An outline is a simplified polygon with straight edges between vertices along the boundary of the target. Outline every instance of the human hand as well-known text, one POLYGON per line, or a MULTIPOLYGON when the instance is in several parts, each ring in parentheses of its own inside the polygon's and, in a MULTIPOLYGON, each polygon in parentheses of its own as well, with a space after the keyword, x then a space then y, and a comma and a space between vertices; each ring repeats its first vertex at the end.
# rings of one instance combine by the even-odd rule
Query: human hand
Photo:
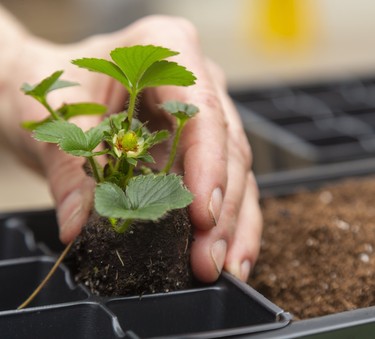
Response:
MULTIPOLYGON (((13 81, 14 111, 18 113, 19 121, 39 119, 44 115, 39 107, 19 93, 19 87, 23 81, 36 82, 57 69, 65 69, 64 78, 78 82, 83 86, 65 90, 51 97, 56 107, 63 101, 94 101, 108 105, 111 113, 121 110, 127 97, 120 85, 98 74, 78 69, 68 63, 72 59, 86 57, 107 57, 110 50, 116 47, 139 44, 152 44, 167 47, 182 53, 174 58, 194 73, 198 79, 196 85, 188 88, 162 87, 145 91, 142 100, 142 110, 151 124, 169 126, 169 119, 161 119, 159 110, 154 109, 157 104, 171 99, 192 103, 200 108, 200 112, 186 127, 181 142, 180 161, 176 169, 184 172, 185 183, 196 197, 189 211, 195 228, 195 240, 193 244, 191 257, 194 274, 202 281, 215 281, 223 267, 244 281, 256 259, 259 249, 262 222, 258 203, 257 190, 254 178, 250 170, 251 160, 250 150, 237 113, 226 92, 224 77, 221 71, 201 54, 197 33, 189 23, 182 19, 155 16, 145 18, 118 32, 102 36, 96 36, 76 44, 65 46, 58 46, 27 36, 23 50, 24 60, 18 68, 13 81), (34 60, 31 69, 30 60, 34 60)), ((79 232, 86 219, 92 204, 93 181, 87 177, 82 169, 82 160, 63 154, 53 145, 39 144, 31 140, 29 135, 22 132, 15 145, 27 162, 44 173, 48 179, 57 208, 61 239, 65 242, 72 240, 79 232)), ((83 127, 90 127, 98 122, 97 118, 82 118, 78 123, 83 127)))

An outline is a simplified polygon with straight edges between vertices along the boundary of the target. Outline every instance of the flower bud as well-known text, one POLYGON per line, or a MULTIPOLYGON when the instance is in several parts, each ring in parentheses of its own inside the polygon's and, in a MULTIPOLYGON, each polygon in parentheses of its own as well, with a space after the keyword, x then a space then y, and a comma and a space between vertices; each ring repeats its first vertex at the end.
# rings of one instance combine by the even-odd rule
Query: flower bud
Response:
POLYGON ((132 131, 128 131, 123 137, 121 142, 123 151, 126 152, 133 151, 131 152, 136 152, 138 148, 138 139, 137 135, 132 131))
POLYGON ((115 154, 119 157, 124 153, 130 158, 134 158, 138 156, 142 152, 143 148, 144 142, 143 138, 139 138, 134 131, 129 131, 125 133, 125 130, 120 130, 118 134, 114 135, 113 140, 115 154))

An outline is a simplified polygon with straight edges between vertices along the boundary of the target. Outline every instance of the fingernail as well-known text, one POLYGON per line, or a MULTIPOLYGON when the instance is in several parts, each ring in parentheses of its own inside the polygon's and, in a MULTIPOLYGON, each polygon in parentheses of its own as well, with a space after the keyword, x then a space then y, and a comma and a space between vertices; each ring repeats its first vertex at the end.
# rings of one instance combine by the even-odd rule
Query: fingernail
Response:
POLYGON ((215 188, 212 193, 211 198, 209 205, 209 211, 213 220, 214 224, 217 225, 219 220, 220 215, 222 206, 223 198, 222 192, 220 188, 215 188))
POLYGON ((245 260, 241 263, 240 270, 240 279, 243 281, 247 281, 248 278, 250 273, 251 268, 251 264, 249 260, 245 260))
POLYGON ((211 250, 211 255, 216 267, 218 274, 220 274, 223 268, 226 256, 227 250, 227 244, 225 240, 218 240, 212 245, 211 250))
POLYGON ((67 232, 65 231, 71 227, 71 225, 75 225, 76 221, 80 216, 81 212, 83 209, 83 198, 82 193, 80 189, 74 191, 68 195, 60 206, 58 210, 58 218, 60 222, 60 233, 67 232))
POLYGON ((228 272, 232 274, 234 276, 242 281, 246 281, 248 278, 251 268, 251 264, 249 260, 244 260, 241 264, 238 262, 233 263, 229 265, 228 270, 228 272))

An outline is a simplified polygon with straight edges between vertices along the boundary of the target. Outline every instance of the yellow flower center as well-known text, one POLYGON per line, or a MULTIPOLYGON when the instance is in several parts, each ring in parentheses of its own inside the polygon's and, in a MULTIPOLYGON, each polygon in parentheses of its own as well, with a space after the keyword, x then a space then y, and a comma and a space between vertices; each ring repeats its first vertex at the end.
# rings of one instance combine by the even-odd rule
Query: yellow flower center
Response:
POLYGON ((114 151, 119 158, 123 152, 127 154, 128 157, 137 157, 142 151, 144 142, 143 138, 138 137, 135 132, 131 131, 125 132, 124 130, 120 130, 118 134, 114 136, 113 140, 114 146, 115 144, 114 151))
POLYGON ((128 131, 123 137, 121 141, 122 150, 125 152, 130 152, 128 151, 136 152, 138 149, 138 138, 136 134, 132 131, 128 131))

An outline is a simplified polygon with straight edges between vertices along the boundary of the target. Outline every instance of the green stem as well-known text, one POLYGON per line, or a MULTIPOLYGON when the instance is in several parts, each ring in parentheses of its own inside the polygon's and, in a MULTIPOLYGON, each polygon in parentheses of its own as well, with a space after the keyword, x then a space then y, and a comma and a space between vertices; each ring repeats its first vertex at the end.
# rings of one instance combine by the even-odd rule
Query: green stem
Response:
POLYGON ((134 113, 135 109, 137 94, 138 94, 135 90, 130 93, 130 95, 128 109, 128 115, 129 127, 131 130, 131 126, 134 113))
POLYGON ((99 171, 97 164, 92 156, 90 157, 88 157, 88 159, 92 169, 94 177, 97 183, 100 183, 102 181, 100 176, 99 171))
POLYGON ((116 231, 119 233, 124 233, 126 231, 133 221, 132 219, 127 219, 129 220, 126 220, 121 224, 117 226, 116 227, 116 231))
POLYGON ((184 121, 178 120, 178 122, 177 131, 176 131, 171 150, 167 163, 162 171, 162 173, 168 174, 175 160, 177 152, 177 147, 179 143, 184 125, 185 125, 186 121, 184 121))
POLYGON ((125 188, 127 185, 129 181, 133 176, 134 170, 134 165, 129 164, 129 168, 126 176, 123 182, 123 184, 122 188, 125 188))
POLYGON ((120 165, 121 161, 119 160, 121 159, 115 158, 115 162, 113 168, 114 171, 117 172, 118 172, 120 165))
POLYGON ((52 107, 48 104, 46 100, 42 100, 42 102, 41 102, 45 108, 46 108, 53 118, 55 120, 63 120, 63 118, 58 115, 56 111, 52 109, 52 107))

